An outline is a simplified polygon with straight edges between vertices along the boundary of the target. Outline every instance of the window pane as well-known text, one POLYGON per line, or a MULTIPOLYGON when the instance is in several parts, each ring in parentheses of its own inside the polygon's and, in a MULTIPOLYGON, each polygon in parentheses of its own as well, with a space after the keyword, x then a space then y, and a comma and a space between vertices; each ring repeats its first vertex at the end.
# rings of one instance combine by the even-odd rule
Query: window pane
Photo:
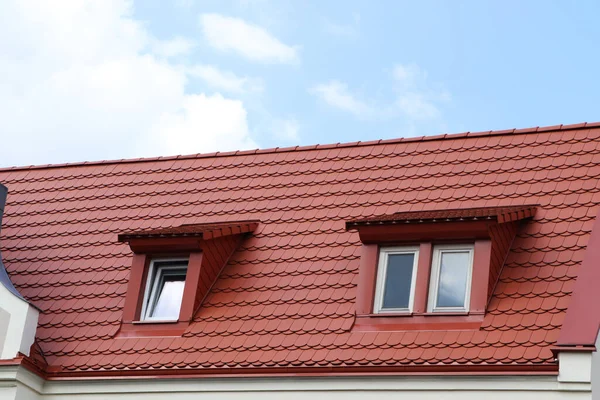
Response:
POLYGON ((166 319, 178 319, 183 295, 185 280, 185 276, 178 275, 180 276, 165 276, 162 288, 159 288, 160 292, 157 300, 151 315, 151 317, 159 319, 163 318, 166 319))
POLYGON ((436 307, 465 307, 465 300, 467 281, 470 264, 470 252, 441 252, 438 294, 436 307))
POLYGON ((415 254, 389 254, 388 261, 382 308, 408 308, 409 304, 414 260, 415 254))

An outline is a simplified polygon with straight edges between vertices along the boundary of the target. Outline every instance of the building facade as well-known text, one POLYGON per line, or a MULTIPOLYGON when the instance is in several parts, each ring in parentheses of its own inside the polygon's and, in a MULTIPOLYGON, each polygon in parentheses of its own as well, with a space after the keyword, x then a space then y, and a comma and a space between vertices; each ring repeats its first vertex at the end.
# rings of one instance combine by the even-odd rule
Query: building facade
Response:
POLYGON ((600 124, 573 125, 367 142, 158 158, 0 169, 2 217, 0 236, 0 399, 189 399, 353 398, 470 399, 539 399, 598 399, 600 367, 596 353, 600 272, 600 124))

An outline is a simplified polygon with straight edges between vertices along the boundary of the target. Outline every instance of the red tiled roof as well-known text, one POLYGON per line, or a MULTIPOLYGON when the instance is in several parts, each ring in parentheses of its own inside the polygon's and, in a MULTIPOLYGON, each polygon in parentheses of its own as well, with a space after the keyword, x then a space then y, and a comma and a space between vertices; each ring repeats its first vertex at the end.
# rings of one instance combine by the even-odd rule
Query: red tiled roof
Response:
POLYGON ((556 368, 551 348, 557 341, 600 203, 600 126, 594 124, 365 143, 153 159, 0 170, 0 179, 9 189, 1 246, 5 264, 17 289, 42 310, 36 341, 52 372, 67 375, 87 372, 156 373, 169 370, 217 373, 334 370, 358 371, 363 369, 409 371, 431 368, 556 368), (353 331, 357 275, 361 245, 357 233, 345 230, 345 222, 400 212, 447 209, 516 206, 539 203, 535 216, 518 231, 497 283, 480 330, 369 332, 353 331), (116 338, 120 323, 132 256, 128 245, 114 241, 117 234, 192 224, 259 219, 261 223, 231 258, 182 337, 116 338))
POLYGON ((427 221, 438 222, 461 220, 494 219, 501 223, 513 221, 532 217, 535 213, 537 206, 533 205, 518 206, 466 208, 438 210, 428 210, 408 212, 400 212, 392 214, 377 216, 350 221, 346 223, 347 229, 351 228, 358 225, 366 225, 375 223, 412 222, 416 221, 421 222, 427 221))
POLYGON ((121 242, 126 242, 131 239, 136 238, 167 237, 174 237, 197 236, 203 238, 208 239, 235 234, 253 232, 258 225, 258 221, 235 221, 237 222, 225 223, 185 224, 181 226, 146 230, 119 234, 117 239, 121 242))

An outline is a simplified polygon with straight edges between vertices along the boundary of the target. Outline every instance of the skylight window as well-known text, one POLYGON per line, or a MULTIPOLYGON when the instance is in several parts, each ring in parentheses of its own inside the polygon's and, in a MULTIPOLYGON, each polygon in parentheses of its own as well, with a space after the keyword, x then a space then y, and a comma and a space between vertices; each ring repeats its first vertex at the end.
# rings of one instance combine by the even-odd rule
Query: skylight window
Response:
POLYGON ((418 257, 418 248, 400 247, 392 247, 388 248, 382 248, 380 253, 374 313, 396 312, 411 312, 413 307, 416 274, 418 257))
POLYGON ((471 287, 471 282, 473 258, 473 245, 448 245, 434 247, 429 295, 429 312, 458 312, 462 311, 467 312, 469 308, 469 302, 471 287))
POLYGON ((182 301, 188 264, 188 259, 171 259, 169 260, 153 260, 150 265, 146 287, 141 319, 148 321, 174 321, 178 320, 182 301))

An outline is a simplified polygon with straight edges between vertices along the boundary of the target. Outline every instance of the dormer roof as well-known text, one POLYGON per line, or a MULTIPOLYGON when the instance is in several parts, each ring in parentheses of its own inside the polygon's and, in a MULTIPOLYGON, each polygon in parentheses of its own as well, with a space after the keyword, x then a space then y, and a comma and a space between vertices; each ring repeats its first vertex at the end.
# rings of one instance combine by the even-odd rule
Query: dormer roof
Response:
POLYGON ((214 239, 219 237, 246 233, 253 232, 258 225, 259 221, 253 220, 248 221, 239 221, 219 223, 208 223, 184 224, 179 226, 153 229, 144 230, 120 234, 118 236, 119 242, 127 242, 134 239, 157 238, 197 237, 207 240, 214 239))
POLYGON ((515 206, 493 207, 473 207, 450 209, 401 212, 349 221, 346 225, 348 229, 359 226, 366 225, 405 223, 427 223, 465 221, 492 220, 502 223, 533 217, 538 205, 513 205, 515 206))

